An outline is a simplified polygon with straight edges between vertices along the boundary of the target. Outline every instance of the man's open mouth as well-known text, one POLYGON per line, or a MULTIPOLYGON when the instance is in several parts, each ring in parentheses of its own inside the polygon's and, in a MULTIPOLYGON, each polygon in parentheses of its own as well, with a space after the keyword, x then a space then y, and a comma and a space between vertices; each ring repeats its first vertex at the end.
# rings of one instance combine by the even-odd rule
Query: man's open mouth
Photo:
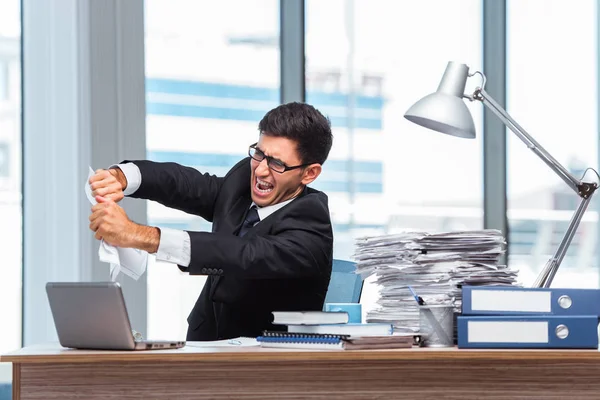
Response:
POLYGON ((256 182, 255 186, 258 192, 265 194, 269 193, 273 190, 274 186, 270 183, 262 180, 258 178, 256 178, 256 182))

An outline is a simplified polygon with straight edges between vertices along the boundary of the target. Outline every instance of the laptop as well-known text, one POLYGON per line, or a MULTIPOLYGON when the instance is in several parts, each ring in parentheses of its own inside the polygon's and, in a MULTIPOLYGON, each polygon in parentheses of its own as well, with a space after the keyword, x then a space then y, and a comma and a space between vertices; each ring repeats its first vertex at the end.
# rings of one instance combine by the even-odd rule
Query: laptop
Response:
POLYGON ((168 341, 140 340, 135 338, 132 331, 121 287, 117 282, 50 282, 45 285, 52 314, 61 346, 69 348, 82 349, 121 350, 138 350, 173 349, 185 346, 185 341, 168 341))

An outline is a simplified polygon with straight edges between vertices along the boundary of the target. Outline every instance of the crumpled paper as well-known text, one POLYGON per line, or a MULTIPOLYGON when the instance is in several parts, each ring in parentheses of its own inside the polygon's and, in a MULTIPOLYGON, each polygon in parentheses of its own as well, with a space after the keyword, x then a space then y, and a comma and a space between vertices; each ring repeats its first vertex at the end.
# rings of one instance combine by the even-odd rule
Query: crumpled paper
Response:
MULTIPOLYGON (((110 264, 110 279, 115 282, 120 272, 122 272, 137 281, 143 274, 147 267, 148 257, 148 253, 139 249, 129 248, 120 248, 108 244, 103 240, 101 240, 98 253, 100 261, 105 262, 110 264)), ((89 166, 89 172, 85 187, 85 192, 88 199, 92 205, 98 204, 92 193, 91 188, 89 184, 89 180, 95 173, 93 169, 89 166)))

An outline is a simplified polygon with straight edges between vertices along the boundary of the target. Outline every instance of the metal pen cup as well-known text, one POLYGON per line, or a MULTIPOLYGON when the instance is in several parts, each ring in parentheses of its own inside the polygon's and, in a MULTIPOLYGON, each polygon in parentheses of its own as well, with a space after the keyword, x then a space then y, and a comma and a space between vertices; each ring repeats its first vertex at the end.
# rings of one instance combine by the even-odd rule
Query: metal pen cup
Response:
POLYGON ((453 338, 454 330, 454 307, 451 305, 419 305, 419 311, 420 333, 422 335, 421 346, 426 347, 454 347, 454 342, 453 338))

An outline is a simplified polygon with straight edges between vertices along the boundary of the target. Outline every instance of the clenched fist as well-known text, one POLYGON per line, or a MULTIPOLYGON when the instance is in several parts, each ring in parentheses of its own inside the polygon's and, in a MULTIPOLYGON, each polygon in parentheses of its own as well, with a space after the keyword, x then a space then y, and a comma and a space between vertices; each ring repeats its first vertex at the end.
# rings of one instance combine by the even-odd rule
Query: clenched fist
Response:
POLYGON ((90 222, 89 228, 95 233, 95 238, 99 240, 103 240, 110 245, 123 248, 135 248, 146 251, 153 254, 157 252, 160 241, 160 228, 140 225, 130 220, 127 215, 124 209, 118 205, 111 199, 100 196, 94 197, 98 203, 92 207, 92 213, 89 218, 90 222))
POLYGON ((89 228, 95 232, 95 238, 99 240, 103 240, 108 244, 119 247, 133 247, 135 242, 136 224, 129 219, 124 209, 108 198, 100 196, 96 196, 97 204, 92 207, 92 213, 89 218, 90 222, 89 228))
POLYGON ((127 187, 127 182, 125 177, 121 170, 117 168, 105 170, 101 169, 97 170, 94 175, 90 178, 89 183, 94 197, 99 196, 118 202, 124 198, 123 190, 127 187))

